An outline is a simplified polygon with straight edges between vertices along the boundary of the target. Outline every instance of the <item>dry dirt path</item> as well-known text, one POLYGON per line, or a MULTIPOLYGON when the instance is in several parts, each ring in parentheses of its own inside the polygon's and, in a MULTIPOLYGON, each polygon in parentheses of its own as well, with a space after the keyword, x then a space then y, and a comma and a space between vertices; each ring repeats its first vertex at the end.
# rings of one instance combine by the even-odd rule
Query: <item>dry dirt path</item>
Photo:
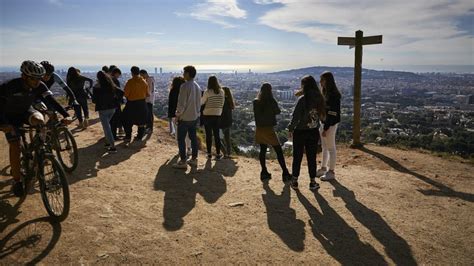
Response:
POLYGON ((0 264, 39 262, 46 264, 113 263, 217 264, 230 263, 261 264, 339 264, 455 264, 472 265, 474 261, 474 166, 459 160, 445 159, 422 153, 368 145, 364 150, 354 150, 339 146, 338 181, 322 183, 318 194, 307 190, 306 168, 302 173, 299 193, 283 185, 276 161, 269 165, 274 178, 267 184, 260 183, 258 160, 240 157, 233 160, 207 161, 201 153, 198 168, 187 172, 172 169, 171 165, 176 159, 177 148, 164 127, 157 127, 151 137, 142 145, 135 143, 129 148, 119 145, 117 154, 110 155, 104 154, 101 126, 97 122, 85 131, 75 133, 80 149, 80 167, 68 177, 71 193, 71 211, 67 220, 60 224, 50 224, 38 192, 34 193, 21 202, 11 196, 7 148, 4 138, 0 137, 0 235, 0 264), (243 206, 230 207, 231 203, 243 203, 243 206))

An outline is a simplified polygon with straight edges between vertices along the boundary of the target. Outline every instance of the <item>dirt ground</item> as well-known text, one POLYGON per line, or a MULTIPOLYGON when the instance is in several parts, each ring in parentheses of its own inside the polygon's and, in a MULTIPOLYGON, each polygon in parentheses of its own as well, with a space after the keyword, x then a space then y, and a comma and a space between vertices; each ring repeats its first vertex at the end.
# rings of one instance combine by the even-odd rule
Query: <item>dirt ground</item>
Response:
MULTIPOLYGON (((4 137, 0 135, 0 265, 24 263, 61 264, 114 264, 118 263, 209 264, 396 264, 406 265, 421 264, 474 264, 474 166, 461 160, 440 158, 429 154, 368 145, 363 150, 355 150, 342 146, 338 149, 337 182, 320 182, 322 188, 316 193, 309 192, 306 167, 302 171, 299 193, 281 183, 281 173, 277 163, 272 161, 269 168, 274 178, 264 185, 259 179, 259 165, 257 160, 242 157, 223 161, 208 160, 200 153, 198 168, 185 171, 172 169, 171 164, 176 161, 177 147, 167 133, 165 124, 157 124, 154 134, 143 144, 133 143, 128 149, 119 143, 117 154, 105 155, 100 124, 95 118, 91 127, 84 131, 75 131, 80 157, 79 168, 68 177, 71 193, 71 210, 68 218, 60 224, 50 223, 38 192, 33 192, 22 203, 11 194, 7 147, 4 137)), ((289 166, 292 159, 286 158, 289 166)))

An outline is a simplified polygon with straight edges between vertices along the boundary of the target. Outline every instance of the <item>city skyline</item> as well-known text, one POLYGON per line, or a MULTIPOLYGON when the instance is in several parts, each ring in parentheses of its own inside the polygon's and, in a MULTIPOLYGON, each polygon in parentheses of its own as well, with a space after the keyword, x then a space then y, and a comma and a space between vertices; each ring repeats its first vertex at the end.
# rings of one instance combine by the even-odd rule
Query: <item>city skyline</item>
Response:
POLYGON ((337 45, 337 36, 353 36, 355 30, 362 29, 365 35, 384 34, 384 44, 364 48, 363 66, 383 69, 404 70, 402 66, 444 65, 473 66, 474 31, 473 27, 474 3, 465 0, 449 1, 383 1, 363 0, 355 2, 349 1, 278 1, 266 0, 244 1, 159 1, 113 1, 23 0, 15 1, 7 0, 1 2, 0 48, 1 52, 1 68, 16 68, 24 59, 48 60, 59 66, 77 65, 94 66, 113 64, 147 66, 150 72, 155 66, 171 71, 177 71, 187 64, 193 64, 204 70, 268 72, 319 65, 334 66, 353 66, 354 51, 337 45))

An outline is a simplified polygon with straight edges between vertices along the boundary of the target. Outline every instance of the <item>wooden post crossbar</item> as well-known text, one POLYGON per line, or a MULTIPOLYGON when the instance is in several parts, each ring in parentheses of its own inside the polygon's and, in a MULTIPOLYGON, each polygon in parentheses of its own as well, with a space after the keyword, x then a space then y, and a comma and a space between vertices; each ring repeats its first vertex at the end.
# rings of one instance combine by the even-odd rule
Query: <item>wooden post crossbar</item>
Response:
POLYGON ((362 64, 363 45, 382 44, 382 35, 363 37, 363 31, 359 30, 355 32, 355 37, 338 37, 338 45, 350 46, 350 48, 355 47, 355 53, 354 76, 354 86, 353 101, 354 105, 353 120, 353 139, 351 147, 355 148, 362 147, 362 144, 360 140, 360 134, 361 98, 361 86, 362 64))

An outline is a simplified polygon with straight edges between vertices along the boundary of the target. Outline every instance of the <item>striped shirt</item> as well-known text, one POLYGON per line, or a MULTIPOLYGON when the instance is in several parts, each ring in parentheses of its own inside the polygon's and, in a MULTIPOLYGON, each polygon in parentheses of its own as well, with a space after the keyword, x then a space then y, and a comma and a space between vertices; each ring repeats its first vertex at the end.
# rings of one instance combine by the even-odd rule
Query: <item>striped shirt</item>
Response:
POLYGON ((225 99, 224 91, 221 88, 218 94, 215 94, 213 90, 211 90, 207 89, 204 93, 202 97, 201 102, 205 107, 203 111, 203 115, 210 116, 221 116, 225 99))

